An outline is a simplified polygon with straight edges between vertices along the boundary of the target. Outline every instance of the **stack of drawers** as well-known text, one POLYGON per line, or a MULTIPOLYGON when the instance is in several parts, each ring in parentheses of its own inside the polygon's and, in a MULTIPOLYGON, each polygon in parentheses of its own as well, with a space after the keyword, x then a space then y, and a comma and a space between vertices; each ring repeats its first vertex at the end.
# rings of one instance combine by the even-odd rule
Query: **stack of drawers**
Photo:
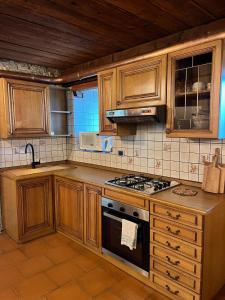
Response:
POLYGON ((176 208, 162 204, 151 202, 150 211, 151 215, 150 220, 150 256, 150 270, 151 268, 150 278, 155 287, 168 295, 171 299, 199 300, 201 291, 202 254, 203 240, 203 219, 202 215, 178 208, 176 208))

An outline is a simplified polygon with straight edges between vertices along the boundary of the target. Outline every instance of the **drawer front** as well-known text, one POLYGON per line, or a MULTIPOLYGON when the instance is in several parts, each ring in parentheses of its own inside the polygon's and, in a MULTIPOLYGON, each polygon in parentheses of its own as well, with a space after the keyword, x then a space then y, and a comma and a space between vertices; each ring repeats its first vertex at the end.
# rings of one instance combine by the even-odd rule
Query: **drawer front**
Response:
POLYGON ((172 223, 164 219, 160 219, 153 216, 151 216, 150 220, 151 228, 156 230, 160 230, 164 232, 165 232, 171 236, 184 240, 188 242, 196 244, 200 246, 202 245, 202 241, 203 237, 202 233, 203 232, 196 229, 189 228, 182 226, 179 225, 175 223, 172 223))
POLYGON ((150 254, 155 257, 165 262, 172 267, 174 267, 182 271, 186 272, 199 278, 200 278, 201 274, 201 264, 197 263, 197 262, 186 259, 180 256, 175 254, 171 251, 169 251, 166 249, 153 244, 150 244, 150 254))
POLYGON ((168 296, 169 297, 173 299, 186 300, 199 300, 200 298, 200 296, 186 289, 181 287, 170 280, 165 279, 165 277, 163 277, 153 272, 151 272, 151 280, 155 286, 156 286, 159 291, 161 290, 165 292, 167 292, 168 296))
POLYGON ((145 199, 133 196, 133 195, 121 193, 121 190, 120 192, 108 189, 104 189, 104 196, 109 198, 112 199, 129 204, 130 205, 131 205, 143 208, 147 210, 149 210, 149 201, 145 199))
POLYGON ((174 251, 174 253, 180 254, 190 259, 193 259, 199 262, 201 262, 202 256, 202 248, 183 241, 177 238, 173 238, 160 232, 155 231, 151 230, 150 234, 150 238, 151 242, 155 243, 161 246, 165 247, 169 250, 174 251))
POLYGON ((185 225, 192 226, 199 229, 202 229, 203 223, 203 219, 202 215, 200 215, 192 213, 182 210, 170 207, 171 206, 166 206, 152 202, 151 202, 150 206, 150 210, 152 214, 156 214, 156 215, 164 217, 170 220, 172 220, 185 225))
POLYGON ((165 263, 163 263, 151 257, 150 260, 150 266, 151 270, 164 276, 168 279, 173 281, 173 282, 181 285, 192 290, 197 293, 200 293, 200 279, 195 278, 180 271, 179 271, 165 263))

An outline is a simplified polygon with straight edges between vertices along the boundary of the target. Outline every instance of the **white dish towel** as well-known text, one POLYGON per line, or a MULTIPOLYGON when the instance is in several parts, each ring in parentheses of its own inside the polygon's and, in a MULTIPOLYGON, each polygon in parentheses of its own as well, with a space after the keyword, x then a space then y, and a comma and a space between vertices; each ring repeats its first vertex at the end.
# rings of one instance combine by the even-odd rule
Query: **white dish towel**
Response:
POLYGON ((137 240, 137 236, 138 224, 135 223, 127 220, 126 219, 122 219, 122 226, 121 241, 121 245, 125 245, 125 246, 129 247, 130 250, 136 249, 137 240))

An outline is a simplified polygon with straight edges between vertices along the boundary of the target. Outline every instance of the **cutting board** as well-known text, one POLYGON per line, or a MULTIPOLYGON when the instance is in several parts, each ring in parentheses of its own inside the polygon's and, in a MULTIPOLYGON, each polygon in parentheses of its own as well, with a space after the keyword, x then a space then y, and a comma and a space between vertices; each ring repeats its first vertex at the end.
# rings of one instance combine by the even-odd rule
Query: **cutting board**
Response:
POLYGON ((205 181, 205 185, 204 190, 208 192, 214 193, 218 193, 219 192, 220 180, 220 176, 221 170, 222 169, 218 168, 218 161, 219 155, 217 154, 216 153, 213 157, 212 165, 211 163, 207 168, 207 175, 205 181))

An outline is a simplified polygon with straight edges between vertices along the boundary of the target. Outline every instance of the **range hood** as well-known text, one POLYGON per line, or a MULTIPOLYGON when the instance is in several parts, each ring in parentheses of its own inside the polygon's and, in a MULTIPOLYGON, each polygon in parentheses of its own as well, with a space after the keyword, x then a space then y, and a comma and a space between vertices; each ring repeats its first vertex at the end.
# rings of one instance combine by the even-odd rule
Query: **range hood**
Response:
POLYGON ((107 110, 106 113, 106 117, 113 123, 140 123, 150 121, 154 121, 162 123, 166 123, 166 105, 161 105, 163 106, 156 106, 140 108, 119 109, 113 110, 107 110))

